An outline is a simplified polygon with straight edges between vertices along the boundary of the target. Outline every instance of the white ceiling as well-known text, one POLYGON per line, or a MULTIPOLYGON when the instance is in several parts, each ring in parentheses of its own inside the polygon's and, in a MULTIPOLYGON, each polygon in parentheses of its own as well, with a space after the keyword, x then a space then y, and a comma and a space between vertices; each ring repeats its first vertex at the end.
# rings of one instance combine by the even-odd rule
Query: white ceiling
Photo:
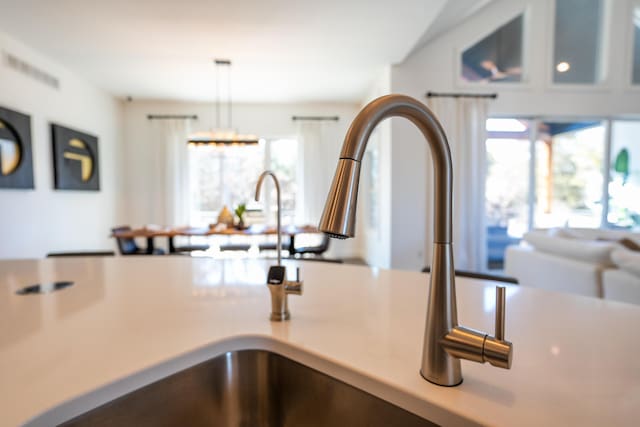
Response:
POLYGON ((233 101, 256 102, 340 101, 361 101, 376 74, 384 65, 402 61, 426 31, 448 0, 237 0, 231 1, 187 0, 0 0, 0 26, 1 30, 42 52, 117 96, 140 98, 206 101, 215 99, 215 69, 211 60, 215 57, 232 59, 233 101))

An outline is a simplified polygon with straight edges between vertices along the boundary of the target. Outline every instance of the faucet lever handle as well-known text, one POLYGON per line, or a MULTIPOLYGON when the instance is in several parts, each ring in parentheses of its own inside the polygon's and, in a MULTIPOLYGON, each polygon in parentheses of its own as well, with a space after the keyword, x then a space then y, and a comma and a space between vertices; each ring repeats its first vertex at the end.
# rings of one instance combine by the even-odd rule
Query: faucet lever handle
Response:
POLYGON ((296 269, 296 278, 294 282, 286 280, 285 283, 285 293, 288 294, 302 295, 303 287, 303 283, 300 279, 300 269, 298 266, 296 269))
POLYGON ((495 338, 500 341, 504 341, 505 337, 505 319, 506 297, 506 288, 503 286, 497 286, 496 289, 495 319, 495 338))

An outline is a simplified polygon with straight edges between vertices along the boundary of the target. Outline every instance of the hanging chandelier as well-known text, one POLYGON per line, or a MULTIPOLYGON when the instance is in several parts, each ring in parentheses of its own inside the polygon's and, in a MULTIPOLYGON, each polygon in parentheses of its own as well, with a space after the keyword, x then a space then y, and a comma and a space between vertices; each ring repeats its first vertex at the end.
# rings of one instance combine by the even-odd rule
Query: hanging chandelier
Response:
POLYGON ((231 88, 231 61, 227 59, 214 59, 214 63, 216 68, 216 100, 215 104, 216 118, 216 127, 214 130, 199 132, 190 135, 188 139, 189 144, 198 145, 202 144, 207 145, 211 144, 216 145, 239 145, 256 144, 260 141, 256 135, 250 134, 239 134, 232 126, 232 111, 231 88), (227 67, 227 128, 221 128, 221 108, 220 85, 220 71, 221 67, 227 67))

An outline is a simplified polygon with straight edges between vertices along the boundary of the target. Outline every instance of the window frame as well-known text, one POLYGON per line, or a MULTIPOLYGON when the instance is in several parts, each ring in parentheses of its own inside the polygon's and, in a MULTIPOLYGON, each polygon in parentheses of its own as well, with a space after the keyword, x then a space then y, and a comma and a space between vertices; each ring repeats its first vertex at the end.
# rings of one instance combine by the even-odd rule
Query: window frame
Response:
POLYGON ((531 5, 527 5, 522 8, 520 8, 514 13, 507 15, 488 31, 479 36, 477 36, 454 49, 454 53, 453 58, 454 64, 453 68, 455 73, 455 87, 462 89, 491 89, 495 90, 514 89, 532 89, 530 65, 531 65, 530 56, 531 41, 530 32, 532 15, 531 10, 531 5), (522 70, 521 81, 517 82, 506 82, 502 83, 494 82, 478 82, 468 81, 462 78, 462 57, 464 52, 483 39, 489 36, 502 27, 522 14, 523 21, 522 36, 522 70))
MULTIPOLYGON (((260 138, 264 143, 263 157, 261 163, 262 171, 258 172, 255 177, 256 182, 260 174, 263 171, 270 170, 272 158, 271 151, 271 146, 274 141, 283 140, 295 140, 299 145, 299 138, 293 134, 286 136, 272 136, 260 138)), ((275 206, 272 210, 272 204, 276 204, 270 192, 263 189, 262 191, 260 203, 263 207, 260 211, 260 215, 254 217, 259 218, 264 222, 268 221, 272 213, 275 212, 275 206)), ((199 212, 193 208, 192 200, 189 200, 189 218, 193 218, 193 212, 199 212)), ((224 174, 224 159, 218 159, 220 162, 220 175, 224 174)), ((189 178, 189 194, 193 193, 193 181, 191 175, 189 178)), ((217 211, 211 211, 216 217, 221 212, 217 211)), ((255 200, 252 199, 247 201, 248 205, 255 200)), ((233 206, 226 206, 233 212, 233 206)), ((294 180, 298 180, 297 172, 294 180)), ((208 211, 198 211, 201 212, 210 212, 208 211)), ((298 200, 298 194, 295 199, 298 200)))
POLYGON ((554 60, 556 35, 555 32, 555 13, 557 0, 550 0, 548 8, 546 12, 547 37, 546 44, 546 85, 545 89, 558 92, 580 92, 584 91, 599 92, 605 92, 612 89, 612 82, 610 64, 612 63, 613 55, 611 31, 613 12, 613 0, 602 0, 603 4, 602 29, 600 43, 602 51, 599 59, 598 64, 602 71, 602 78, 592 84, 576 83, 556 83, 554 80, 554 70, 556 65, 554 60))
POLYGON ((640 9, 640 0, 632 0, 628 2, 626 12, 627 20, 626 43, 628 47, 626 51, 625 60, 626 61, 625 88, 631 91, 636 92, 640 91, 640 82, 634 83, 633 78, 634 59, 635 39, 635 26, 633 22, 633 15, 636 8, 640 9))
POLYGON ((603 182, 602 195, 601 197, 602 209, 599 228, 604 229, 613 229, 615 225, 608 222, 609 204, 609 183, 611 176, 611 158, 612 136, 612 126, 614 121, 623 121, 640 123, 640 117, 636 118, 620 116, 539 116, 499 114, 501 115, 492 115, 487 118, 512 118, 522 120, 528 120, 531 124, 532 130, 529 134, 530 161, 529 170, 528 221, 529 231, 533 230, 535 226, 536 190, 536 161, 535 144, 539 136, 539 123, 552 121, 555 122, 594 121, 598 121, 602 122, 605 129, 605 134, 602 172, 603 182))
POLYGON ((601 227, 610 229, 615 227, 615 224, 610 223, 608 220, 610 196, 609 198, 609 188, 608 188, 611 178, 611 168, 613 160, 611 150, 613 144, 613 140, 612 136, 613 132, 613 122, 634 122, 640 124, 640 118, 620 117, 613 117, 608 119, 607 140, 607 152, 606 154, 608 163, 606 166, 606 174, 605 176, 606 180, 604 184, 606 188, 606 194, 603 194, 603 198, 606 198, 606 201, 603 201, 603 217, 601 227))

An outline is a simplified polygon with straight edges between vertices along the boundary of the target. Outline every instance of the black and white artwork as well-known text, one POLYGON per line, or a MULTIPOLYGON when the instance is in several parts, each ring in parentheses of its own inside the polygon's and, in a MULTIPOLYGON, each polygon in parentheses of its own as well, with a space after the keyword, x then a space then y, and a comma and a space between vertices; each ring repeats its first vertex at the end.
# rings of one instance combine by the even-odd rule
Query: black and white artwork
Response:
POLYGON ((98 137, 58 125, 52 123, 51 128, 53 147, 55 188, 63 190, 76 190, 99 191, 99 166, 98 137))

